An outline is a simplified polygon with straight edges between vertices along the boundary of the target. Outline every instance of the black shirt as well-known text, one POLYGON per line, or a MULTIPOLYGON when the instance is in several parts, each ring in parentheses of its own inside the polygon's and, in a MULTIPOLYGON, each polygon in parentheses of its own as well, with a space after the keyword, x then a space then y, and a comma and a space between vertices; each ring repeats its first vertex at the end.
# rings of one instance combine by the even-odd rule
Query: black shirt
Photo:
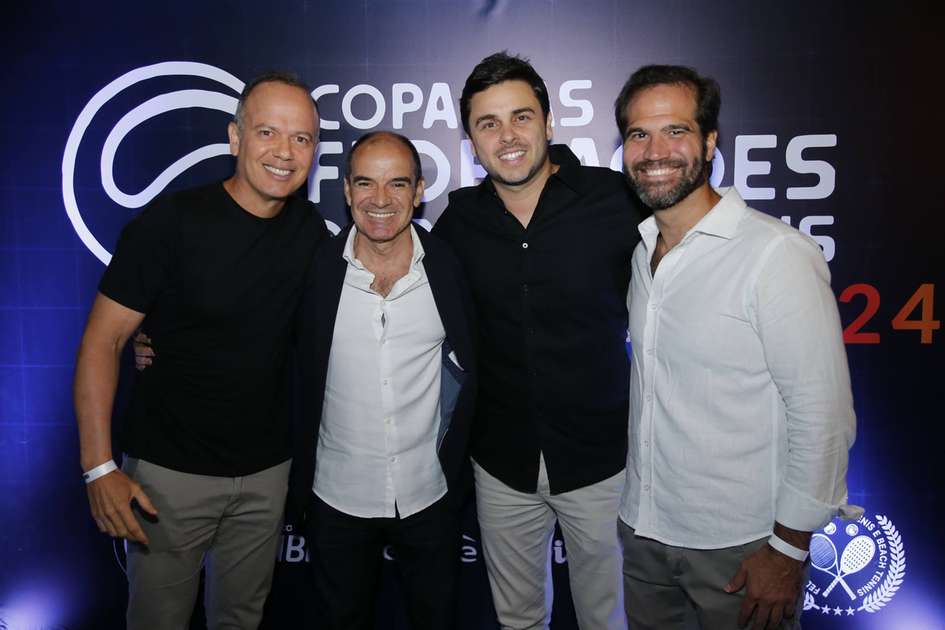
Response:
POLYGON ((618 473, 624 467, 627 444, 629 365, 625 344, 627 327, 626 301, 632 252, 640 237, 636 227, 642 217, 622 175, 605 168, 583 167, 565 145, 550 146, 550 160, 561 168, 548 179, 527 229, 505 208, 490 180, 450 193, 449 205, 437 222, 433 232, 451 244, 465 267, 473 292, 480 329, 480 385, 473 431, 472 454, 477 463, 509 486, 528 493, 536 491, 540 451, 544 457, 552 493, 557 494, 590 485, 618 473))
POLYGON ((305 274, 318 243, 328 237, 325 224, 312 203, 291 197, 277 216, 265 220, 243 210, 219 183, 158 198, 124 228, 115 255, 100 281, 100 292, 127 307, 147 314, 142 328, 151 336, 157 355, 154 365, 138 375, 121 431, 121 448, 128 454, 181 472, 225 476, 248 475, 284 461, 290 456, 286 374, 291 322, 301 293, 305 274))

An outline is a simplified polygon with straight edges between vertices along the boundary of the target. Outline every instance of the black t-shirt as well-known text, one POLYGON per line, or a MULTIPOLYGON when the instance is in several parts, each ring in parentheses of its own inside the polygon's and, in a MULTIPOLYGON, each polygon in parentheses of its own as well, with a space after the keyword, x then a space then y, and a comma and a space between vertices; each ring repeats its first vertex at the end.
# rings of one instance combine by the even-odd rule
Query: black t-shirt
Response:
POLYGON ((299 198, 290 198, 277 216, 264 220, 242 209, 219 183, 157 198, 123 229, 115 254, 100 283, 100 292, 128 308, 147 314, 142 327, 150 336, 157 355, 154 365, 138 375, 121 431, 121 448, 126 453, 181 472, 223 476, 239 476, 254 473, 286 460, 290 456, 287 384, 287 360, 291 324, 309 263, 318 244, 329 235, 315 205, 299 198))
POLYGON ((625 346, 627 326, 626 298, 633 250, 639 239, 637 225, 643 216, 622 175, 605 168, 583 167, 566 146, 551 145, 549 157, 560 169, 548 179, 527 229, 507 210, 488 177, 478 186, 455 190, 432 232, 448 242, 462 261, 473 292, 480 330, 480 377, 471 453, 480 466, 509 486, 527 492, 535 492, 539 468, 539 452, 543 453, 553 495, 581 488, 614 475, 625 466, 629 404, 629 363, 625 346))

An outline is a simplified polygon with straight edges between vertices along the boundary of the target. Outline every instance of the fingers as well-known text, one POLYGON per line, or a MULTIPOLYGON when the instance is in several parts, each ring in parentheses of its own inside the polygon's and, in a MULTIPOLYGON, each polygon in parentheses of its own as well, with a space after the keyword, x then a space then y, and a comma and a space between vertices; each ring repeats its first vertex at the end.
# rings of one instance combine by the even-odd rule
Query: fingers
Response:
POLYGON ((135 367, 138 371, 142 371, 152 364, 152 360, 155 355, 150 338, 139 330, 134 339, 134 343, 135 367))
POLYGON ((739 614, 737 624, 739 628, 744 628, 747 624, 758 602, 753 598, 746 595, 742 603, 739 614))
POLYGON ((125 506, 125 509, 119 511, 119 515, 122 520, 122 525, 125 533, 120 537, 147 545, 149 541, 146 535, 138 522, 129 506, 125 506))
POLYGON ((152 516, 157 516, 158 512, 148 497, 140 486, 136 483, 134 486, 134 490, 132 496, 137 501, 140 508, 152 516))
MULTIPOLYGON (((760 603, 755 611, 754 622, 752 626, 752 630, 765 630, 765 628, 769 627, 768 622, 771 615, 771 607, 765 604, 760 603)), ((771 628, 777 628, 772 623, 771 628)))
POLYGON ((146 512, 156 516, 157 511, 139 485, 131 480, 120 471, 115 471, 91 483, 87 487, 92 515, 99 529, 113 537, 124 538, 148 545, 148 539, 134 515, 130 505, 132 498, 139 499, 139 503, 146 512))
POLYGON ((725 592, 729 593, 733 593, 737 592, 743 588, 747 580, 748 573, 744 566, 742 565, 734 576, 724 588, 725 592))

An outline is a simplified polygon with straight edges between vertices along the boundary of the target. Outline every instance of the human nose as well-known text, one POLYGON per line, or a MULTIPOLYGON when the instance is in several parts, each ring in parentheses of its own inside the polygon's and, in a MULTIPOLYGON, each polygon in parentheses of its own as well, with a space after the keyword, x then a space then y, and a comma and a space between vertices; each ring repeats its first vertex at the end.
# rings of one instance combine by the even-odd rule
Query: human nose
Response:
POLYGON ((281 136, 275 143, 273 147, 273 155, 282 160, 290 160, 292 156, 292 150, 291 139, 287 136, 281 136))
POLYGON ((648 160, 657 160, 666 157, 669 153, 669 146, 667 141, 661 136, 659 134, 648 137, 644 150, 643 157, 648 160))
POLYGON ((500 139, 503 143, 510 144, 514 143, 517 139, 517 137, 512 126, 513 125, 504 125, 500 130, 500 139))
POLYGON ((375 192, 373 201, 376 207, 384 207, 390 204, 390 196, 385 186, 378 186, 375 192))

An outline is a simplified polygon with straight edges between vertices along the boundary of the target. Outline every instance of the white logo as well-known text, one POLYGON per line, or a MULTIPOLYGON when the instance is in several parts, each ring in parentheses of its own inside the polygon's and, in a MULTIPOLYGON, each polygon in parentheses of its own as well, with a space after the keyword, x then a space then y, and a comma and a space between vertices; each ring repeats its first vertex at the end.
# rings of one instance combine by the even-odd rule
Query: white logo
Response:
MULTIPOLYGON (((115 155, 121 142, 135 127, 156 116, 173 110, 197 107, 221 111, 232 115, 236 108, 238 97, 215 91, 188 89, 160 94, 137 106, 122 117, 109 133, 103 145, 100 160, 101 184, 106 193, 115 203, 130 209, 144 206, 163 190, 174 178, 201 161, 214 157, 229 154, 229 146, 225 143, 209 144, 194 150, 178 159, 157 176, 145 189, 132 195, 119 189, 113 175, 115 155)), ((140 82, 157 77, 184 76, 204 78, 218 82, 237 95, 241 93, 244 83, 228 72, 207 64, 177 61, 160 63, 135 69, 119 77, 100 90, 82 110, 71 131, 65 147, 62 165, 62 193, 67 214, 81 240, 92 253, 106 265, 112 256, 94 236, 80 213, 75 194, 74 178, 77 155, 84 135, 99 110, 110 100, 123 91, 140 82)))
POLYGON ((804 610, 817 610, 821 615, 852 616, 859 612, 874 613, 884 607, 893 597, 902 585, 906 570, 906 557, 900 533, 890 519, 877 513, 872 521, 864 515, 854 523, 831 522, 821 531, 814 534, 810 546, 811 574, 805 593, 804 610))

